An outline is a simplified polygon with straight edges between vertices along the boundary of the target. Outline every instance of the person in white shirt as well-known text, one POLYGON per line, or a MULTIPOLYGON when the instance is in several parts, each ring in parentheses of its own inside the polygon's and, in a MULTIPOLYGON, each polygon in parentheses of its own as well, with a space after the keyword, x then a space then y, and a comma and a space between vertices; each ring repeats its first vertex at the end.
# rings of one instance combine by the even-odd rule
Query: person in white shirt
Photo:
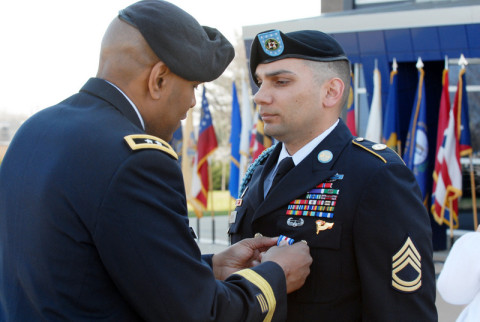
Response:
POLYGON ((437 289, 439 293, 446 302, 456 305, 467 305, 456 320, 457 322, 474 321, 480 321, 480 224, 476 231, 467 233, 458 239, 451 248, 437 282, 437 289))

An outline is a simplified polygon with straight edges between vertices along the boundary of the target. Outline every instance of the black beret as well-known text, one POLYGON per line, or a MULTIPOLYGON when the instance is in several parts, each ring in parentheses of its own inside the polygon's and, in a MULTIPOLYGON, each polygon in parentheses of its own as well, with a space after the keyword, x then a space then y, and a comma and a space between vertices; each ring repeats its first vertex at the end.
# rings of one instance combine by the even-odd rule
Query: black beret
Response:
POLYGON ((250 68, 253 78, 258 64, 271 62, 287 58, 297 58, 301 59, 325 62, 344 60, 349 61, 341 45, 332 37, 322 32, 314 30, 304 30, 287 33, 285 34, 278 30, 270 30, 257 34, 251 46, 250 64, 250 68))
POLYGON ((142 0, 131 5, 119 12, 119 18, 137 28, 140 32, 156 55, 177 75, 189 81, 207 82, 216 79, 223 73, 234 57, 234 49, 230 42, 216 29, 200 25, 195 18, 180 8, 166 1, 156 0, 142 0))

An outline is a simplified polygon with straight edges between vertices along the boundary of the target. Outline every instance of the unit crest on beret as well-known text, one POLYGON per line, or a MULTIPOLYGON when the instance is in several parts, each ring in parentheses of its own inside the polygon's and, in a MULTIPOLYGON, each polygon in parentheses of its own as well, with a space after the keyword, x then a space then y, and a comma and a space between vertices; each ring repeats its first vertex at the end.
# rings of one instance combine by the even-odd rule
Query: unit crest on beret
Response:
POLYGON ((129 146, 132 150, 147 149, 155 149, 160 150, 166 153, 172 157, 178 160, 178 156, 171 146, 165 141, 157 137, 149 135, 143 134, 139 134, 135 135, 130 135, 123 137, 129 146))
POLYGON ((348 61, 348 59, 343 48, 333 37, 318 30, 303 30, 285 33, 278 30, 268 30, 258 34, 252 42, 250 60, 250 66, 251 76, 255 75, 257 66, 260 64, 268 63, 287 58, 294 58, 321 62, 348 61))

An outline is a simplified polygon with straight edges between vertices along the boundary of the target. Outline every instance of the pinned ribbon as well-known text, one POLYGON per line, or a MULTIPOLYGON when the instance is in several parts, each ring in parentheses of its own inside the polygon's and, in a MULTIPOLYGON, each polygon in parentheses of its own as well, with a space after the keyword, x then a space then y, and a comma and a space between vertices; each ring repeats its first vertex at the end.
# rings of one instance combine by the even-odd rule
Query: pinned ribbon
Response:
POLYGON ((280 235, 277 241, 277 246, 283 245, 287 244, 290 245, 294 243, 294 239, 288 237, 283 235, 280 235))

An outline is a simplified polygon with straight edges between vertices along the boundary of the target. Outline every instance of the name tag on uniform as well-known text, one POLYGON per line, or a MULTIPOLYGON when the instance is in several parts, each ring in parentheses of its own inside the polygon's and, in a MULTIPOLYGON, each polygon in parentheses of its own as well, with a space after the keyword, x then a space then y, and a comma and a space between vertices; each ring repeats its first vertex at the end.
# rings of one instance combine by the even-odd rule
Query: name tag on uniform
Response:
POLYGON ((232 211, 229 216, 229 224, 231 224, 235 223, 236 219, 237 211, 232 211))

